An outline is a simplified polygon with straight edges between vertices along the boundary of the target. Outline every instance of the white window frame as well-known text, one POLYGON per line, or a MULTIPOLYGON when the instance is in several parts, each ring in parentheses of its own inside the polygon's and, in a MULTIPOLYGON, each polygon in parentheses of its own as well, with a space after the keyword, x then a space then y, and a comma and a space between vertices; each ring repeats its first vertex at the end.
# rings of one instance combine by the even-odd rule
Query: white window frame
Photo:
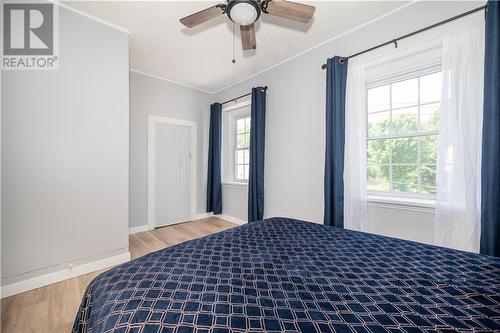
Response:
MULTIPOLYGON (((237 125, 236 125, 239 120, 248 119, 250 118, 250 113, 245 112, 234 117, 234 125, 232 131, 233 140, 232 153, 233 151, 232 158, 233 180, 233 182, 240 183, 248 183, 248 179, 243 179, 237 178, 236 173, 237 166, 242 164, 236 164, 235 158, 238 150, 248 150, 248 154, 250 152, 249 148, 250 144, 248 141, 248 146, 245 148, 238 148, 237 145, 237 139, 238 135, 237 130, 237 125)), ((249 131, 243 133, 246 134, 246 133, 250 134, 250 128, 249 131)))
MULTIPOLYGON (((410 70, 388 75, 380 78, 380 76, 375 80, 368 81, 365 85, 365 97, 366 129, 366 144, 372 140, 383 139, 414 138, 435 135, 439 135, 439 130, 422 132, 418 132, 411 134, 396 134, 384 135, 373 137, 368 137, 368 90, 374 88, 407 80, 414 78, 436 73, 441 71, 441 64, 434 61, 434 63, 421 66, 410 70)), ((367 189, 367 197, 373 201, 379 201, 391 202, 400 204, 402 202, 407 204, 409 200, 413 200, 420 204, 427 206, 432 205, 435 200, 435 194, 418 193, 391 191, 376 191, 367 189), (387 200, 382 199, 387 198, 387 200)), ((418 110, 418 124, 420 119, 420 107, 429 104, 433 104, 436 102, 420 104, 420 85, 417 104, 418 110)), ((390 116, 392 120, 392 95, 390 98, 390 116)), ((392 170, 391 156, 389 162, 389 170, 392 170)), ((420 168, 420 160, 417 160, 417 168, 420 168)), ((420 144, 417 142, 417 151, 420 150, 420 144)), ((420 159, 420 152, 418 151, 417 158, 420 159)), ((418 180, 420 183, 420 171, 418 174, 418 180)), ((389 177, 389 182, 391 185, 391 180, 389 177)))
POLYGON ((238 101, 237 105, 232 105, 227 107, 223 107, 222 111, 223 115, 222 162, 222 184, 225 185, 248 186, 248 180, 241 179, 237 179, 235 175, 236 164, 235 163, 236 141, 236 120, 250 117, 251 111, 251 100, 245 100, 243 101, 238 101))

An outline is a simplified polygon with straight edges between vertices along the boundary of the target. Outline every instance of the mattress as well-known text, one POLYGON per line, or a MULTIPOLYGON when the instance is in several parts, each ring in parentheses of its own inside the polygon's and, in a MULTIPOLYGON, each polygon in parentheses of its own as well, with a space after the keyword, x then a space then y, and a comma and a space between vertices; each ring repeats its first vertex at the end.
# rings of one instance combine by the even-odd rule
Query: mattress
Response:
POLYGON ((500 259, 408 241, 337 228, 286 218, 270 218, 169 247, 116 267, 100 275, 91 282, 85 293, 74 323, 73 332, 348 332, 490 332, 500 330, 500 259))

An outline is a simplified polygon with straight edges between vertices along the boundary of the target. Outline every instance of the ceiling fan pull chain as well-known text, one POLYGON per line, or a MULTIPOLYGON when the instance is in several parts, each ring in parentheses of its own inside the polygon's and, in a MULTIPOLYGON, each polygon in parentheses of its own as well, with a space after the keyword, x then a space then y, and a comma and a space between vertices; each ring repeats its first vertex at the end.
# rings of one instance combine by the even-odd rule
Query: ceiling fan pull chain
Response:
POLYGON ((236 61, 235 58, 235 40, 234 25, 235 25, 233 21, 232 26, 232 53, 233 57, 232 61, 233 65, 236 61))

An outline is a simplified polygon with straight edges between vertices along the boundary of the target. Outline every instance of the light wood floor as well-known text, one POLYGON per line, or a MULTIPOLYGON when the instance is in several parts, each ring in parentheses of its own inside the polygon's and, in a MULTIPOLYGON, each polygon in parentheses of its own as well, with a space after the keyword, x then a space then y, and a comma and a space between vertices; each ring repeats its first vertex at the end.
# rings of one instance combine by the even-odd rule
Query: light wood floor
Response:
MULTIPOLYGON (((1 301, 1 333, 18 332, 22 333, 35 332, 39 333, 46 332, 54 333, 59 332, 70 332, 84 291, 93 278, 106 270, 101 270, 44 287, 6 298, 1 301)), ((132 259, 140 257, 151 252, 183 242, 237 226, 222 219, 211 217, 205 219, 183 223, 135 234, 129 236, 129 247, 132 259)))

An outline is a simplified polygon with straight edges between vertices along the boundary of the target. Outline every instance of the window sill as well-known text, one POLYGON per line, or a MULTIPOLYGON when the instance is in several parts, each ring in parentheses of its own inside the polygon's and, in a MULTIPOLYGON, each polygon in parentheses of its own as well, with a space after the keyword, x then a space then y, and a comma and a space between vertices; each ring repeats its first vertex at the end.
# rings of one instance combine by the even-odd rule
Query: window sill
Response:
POLYGON ((247 189, 248 187, 248 183, 238 182, 223 182, 222 185, 224 187, 232 188, 243 189, 247 189))
POLYGON ((417 198, 410 198, 394 196, 372 195, 368 195, 367 200, 369 205, 382 207, 395 208, 399 209, 416 210, 429 212, 434 212, 435 208, 435 200, 431 199, 417 198))

